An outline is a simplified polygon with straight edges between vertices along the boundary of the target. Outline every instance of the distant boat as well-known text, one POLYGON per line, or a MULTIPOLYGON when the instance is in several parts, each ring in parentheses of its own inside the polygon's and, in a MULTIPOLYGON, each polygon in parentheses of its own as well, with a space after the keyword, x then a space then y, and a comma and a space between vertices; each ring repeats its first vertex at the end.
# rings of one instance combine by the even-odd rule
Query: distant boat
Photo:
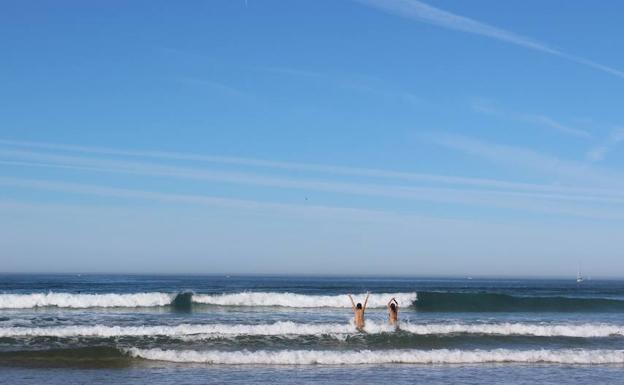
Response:
POLYGON ((577 273, 576 282, 578 283, 582 283, 584 280, 583 276, 581 275, 580 266, 579 267, 577 273))

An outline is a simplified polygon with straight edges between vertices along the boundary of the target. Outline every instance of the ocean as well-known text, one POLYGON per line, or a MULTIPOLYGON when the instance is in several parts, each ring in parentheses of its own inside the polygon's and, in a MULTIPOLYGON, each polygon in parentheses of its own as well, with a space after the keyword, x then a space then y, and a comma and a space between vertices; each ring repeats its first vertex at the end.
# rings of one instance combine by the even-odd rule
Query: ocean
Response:
POLYGON ((211 384, 224 383, 283 384, 390 383, 397 384, 533 384, 624 383, 624 281, 588 280, 579 284, 574 280, 433 278, 281 276, 64 275, 40 275, 0 274, 0 384, 211 384), (370 292, 364 331, 357 331, 352 322, 352 310, 347 294, 352 293, 357 301, 364 302, 365 292, 370 292), (398 329, 388 324, 386 303, 394 296, 400 304, 398 329))

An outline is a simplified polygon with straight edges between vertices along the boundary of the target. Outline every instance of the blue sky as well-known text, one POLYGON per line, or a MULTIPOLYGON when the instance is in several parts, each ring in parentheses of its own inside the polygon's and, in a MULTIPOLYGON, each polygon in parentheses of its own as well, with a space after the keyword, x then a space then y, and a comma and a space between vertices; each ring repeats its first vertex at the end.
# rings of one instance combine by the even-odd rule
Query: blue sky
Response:
POLYGON ((288 1, 229 0, 176 3, 161 1, 78 1, 8 2, 0 15, 0 40, 3 50, 0 66, 0 253, 3 271, 81 272, 308 273, 358 274, 574 276, 579 263, 588 276, 624 276, 624 125, 621 106, 624 87, 623 5, 617 2, 563 1, 416 1, 412 0, 288 1))

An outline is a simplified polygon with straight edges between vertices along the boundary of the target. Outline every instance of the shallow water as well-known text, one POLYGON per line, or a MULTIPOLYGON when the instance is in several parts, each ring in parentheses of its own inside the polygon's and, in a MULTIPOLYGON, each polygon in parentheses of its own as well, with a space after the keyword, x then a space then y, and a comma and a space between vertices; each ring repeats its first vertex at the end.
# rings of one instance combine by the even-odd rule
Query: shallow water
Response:
POLYGON ((233 367, 199 367, 187 366, 183 367, 149 368, 136 367, 119 369, 67 369, 63 368, 43 369, 3 368, 1 374, 5 382, 17 385, 28 384, 68 385, 89 383, 106 384, 164 384, 221 384, 225 383, 256 384, 340 384, 385 383, 390 381, 394 384, 472 384, 476 385, 499 384, 529 385, 538 384, 546 385, 567 384, 608 384, 621 383, 622 369, 618 367, 597 367, 496 365, 460 366, 391 366, 340 367, 233 367))

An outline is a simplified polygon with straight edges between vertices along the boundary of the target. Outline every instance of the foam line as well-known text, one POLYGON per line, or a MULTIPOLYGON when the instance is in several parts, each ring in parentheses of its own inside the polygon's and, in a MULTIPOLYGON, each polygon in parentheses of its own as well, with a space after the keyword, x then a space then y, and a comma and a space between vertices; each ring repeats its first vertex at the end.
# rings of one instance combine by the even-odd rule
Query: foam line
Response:
POLYGON ((581 337, 590 338, 616 336, 624 336, 624 326, 620 325, 606 324, 547 324, 525 323, 506 323, 472 324, 464 324, 460 323, 446 324, 411 324, 407 323, 401 324, 401 330, 420 335, 435 334, 439 335, 448 334, 472 334, 495 335, 519 335, 549 337, 581 337))
POLYGON ((92 337, 144 336, 189 336, 198 335, 202 337, 209 335, 223 336, 254 335, 314 335, 356 333, 355 327, 349 324, 306 324, 287 321, 268 324, 183 324, 173 326, 106 326, 102 325, 86 326, 70 326, 39 328, 16 327, 8 328, 0 328, 0 337, 22 337, 37 336, 60 337, 73 337, 77 336, 92 337))
MULTIPOLYGON (((190 324, 151 326, 110 326, 100 325, 41 327, 10 327, 0 328, 0 337, 26 337, 37 336, 60 337, 100 337, 143 336, 168 336, 172 337, 195 336, 200 339, 219 336, 262 335, 272 336, 311 335, 338 335, 358 333, 355 327, 348 323, 299 323, 288 321, 282 321, 269 324, 190 324)), ((441 323, 419 324, 402 323, 400 327, 402 332, 418 335, 438 335, 461 334, 490 335, 515 335, 549 337, 564 337, 597 338, 615 336, 624 336, 624 326, 609 324, 555 324, 509 323, 473 324, 456 323, 450 324, 441 323)), ((395 332, 395 328, 387 323, 368 320, 364 329, 368 334, 388 333, 395 332)))
MULTIPOLYGON (((152 307, 172 305, 175 299, 182 296, 174 293, 162 293, 158 292, 144 293, 127 293, 121 294, 113 293, 91 294, 60 293, 51 292, 47 293, 17 294, 0 294, 0 309, 10 309, 44 307, 79 308, 102 307, 152 307)), ((351 304, 346 294, 326 296, 271 292, 240 292, 227 294, 188 294, 190 303, 224 306, 274 306, 298 308, 320 308, 324 307, 341 308, 350 308, 351 304)), ((391 297, 395 297, 399 302, 401 306, 410 306, 417 298, 416 293, 390 293, 386 294, 371 294, 368 303, 368 308, 384 308, 391 297)), ((366 294, 356 294, 353 299, 363 302, 366 294)))
POLYGON ((581 350, 573 349, 551 350, 512 350, 506 349, 484 350, 389 350, 373 351, 369 350, 349 351, 288 350, 272 351, 263 350, 257 351, 220 351, 170 350, 129 348, 124 351, 132 357, 153 360, 183 363, 196 363, 234 365, 260 364, 267 365, 346 365, 369 364, 451 364, 508 363, 591 364, 624 364, 624 350, 581 350))
POLYGON ((5 309, 33 308, 38 307, 82 308, 101 307, 153 307, 170 305, 176 294, 171 294, 155 292, 147 293, 132 293, 118 294, 114 293, 94 294, 58 293, 53 292, 47 293, 17 294, 0 294, 0 308, 5 309))
MULTIPOLYGON (((228 306, 275 306, 301 308, 318 308, 322 307, 343 308, 350 308, 351 304, 349 299, 346 294, 328 296, 316 295, 309 295, 290 293, 266 292, 242 292, 238 293, 209 295, 203 294, 193 295, 193 302, 213 305, 228 306)), ((417 294, 413 292, 411 293, 397 293, 371 294, 368 303, 368 308, 385 308, 389 300, 394 296, 401 306, 411 306, 413 302, 417 300, 417 294)), ((366 294, 357 294, 353 296, 355 301, 363 303, 365 298, 366 294)))

